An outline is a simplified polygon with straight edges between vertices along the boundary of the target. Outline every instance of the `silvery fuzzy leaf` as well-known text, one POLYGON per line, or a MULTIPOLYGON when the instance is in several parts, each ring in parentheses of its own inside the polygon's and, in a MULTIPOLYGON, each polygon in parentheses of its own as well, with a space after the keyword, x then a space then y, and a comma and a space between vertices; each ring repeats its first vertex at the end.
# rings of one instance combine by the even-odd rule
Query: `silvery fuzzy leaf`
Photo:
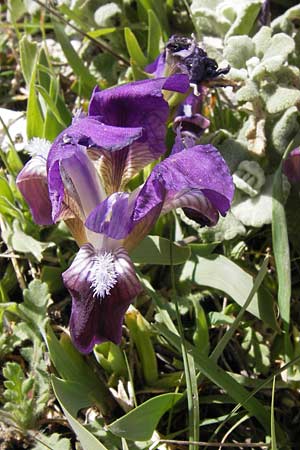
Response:
MULTIPOLYGON (((244 68, 238 69, 231 67, 230 72, 230 78, 237 81, 246 81, 248 78, 248 74, 247 69, 244 68)), ((224 66, 229 63, 226 61, 222 63, 222 66, 224 66)))
MULTIPOLYGON (((270 224, 272 220, 272 195, 273 175, 269 175, 266 179, 266 182, 262 189, 261 194, 253 198, 243 195, 236 198, 232 205, 231 211, 237 219, 241 221, 246 226, 257 227, 261 227, 266 224, 270 224)), ((283 188, 285 195, 285 201, 287 198, 290 190, 290 186, 286 178, 284 178, 284 184, 283 188)))
POLYGON ((251 80, 247 80, 245 84, 238 90, 236 95, 237 101, 242 102, 252 101, 259 97, 259 93, 257 84, 253 81, 251 80))
POLYGON ((229 63, 231 65, 235 68, 240 69, 246 66, 246 61, 250 59, 251 57, 255 56, 255 46, 250 37, 244 35, 242 36, 232 36, 227 39, 224 51, 224 57, 229 63))
MULTIPOLYGON (((225 39, 231 36, 238 35, 245 35, 249 34, 253 26, 260 11, 262 4, 262 0, 254 0, 247 2, 237 11, 237 15, 232 25, 226 35, 225 39)), ((237 3, 234 2, 236 8, 237 3)))
POLYGON ((229 240, 233 239, 237 236, 246 234, 246 229, 244 225, 230 212, 224 217, 221 217, 218 222, 216 226, 212 227, 208 227, 200 228, 198 230, 199 235, 204 242, 221 242, 225 240, 229 240))
POLYGON ((294 88, 290 88, 278 86, 272 93, 270 96, 267 88, 261 90, 262 94, 266 103, 266 109, 269 114, 274 114, 282 112, 292 106, 299 104, 300 100, 300 90, 294 88))
POLYGON ((219 5, 223 3, 222 0, 216 0, 212 2, 208 0, 193 0, 190 7, 191 12, 196 28, 199 33, 215 35, 224 36, 230 27, 231 21, 226 17, 221 14, 216 14, 216 9, 219 5))
POLYGON ((284 33, 279 33, 274 35, 273 35, 267 48, 264 54, 263 60, 277 56, 281 56, 286 60, 289 54, 293 52, 295 48, 295 43, 293 39, 291 37, 284 33))
POLYGON ((256 55, 260 58, 262 58, 270 44, 272 34, 272 30, 270 27, 264 26, 263 26, 255 35, 252 40, 253 40, 255 47, 255 51, 256 55))
POLYGON ((256 81, 261 81, 268 73, 270 74, 278 72, 282 67, 284 63, 284 58, 280 55, 279 55, 267 59, 262 61, 260 64, 255 67, 251 74, 251 78, 256 81))
POLYGON ((293 107, 288 108, 281 117, 278 121, 276 121, 275 125, 272 131, 271 137, 274 148, 282 155, 286 149, 289 143, 299 127, 297 119, 298 117, 298 110, 296 106, 291 106, 293 107))
POLYGON ((246 159, 249 159, 249 152, 247 148, 247 144, 239 140, 236 140, 232 138, 228 138, 220 144, 218 145, 218 149, 227 163, 232 174, 235 171, 240 162, 246 159))

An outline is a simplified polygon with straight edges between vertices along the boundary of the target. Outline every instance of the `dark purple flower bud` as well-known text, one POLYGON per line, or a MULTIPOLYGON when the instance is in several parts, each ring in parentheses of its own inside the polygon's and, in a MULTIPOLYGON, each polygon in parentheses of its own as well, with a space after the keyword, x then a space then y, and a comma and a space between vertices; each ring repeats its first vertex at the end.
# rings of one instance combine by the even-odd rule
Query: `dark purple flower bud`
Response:
POLYGON ((175 117, 173 125, 175 131, 179 130, 182 138, 190 138, 195 139, 200 137, 205 130, 210 125, 210 121, 202 115, 200 114, 200 110, 202 103, 202 95, 197 96, 191 93, 180 106, 178 110, 177 116, 175 117))
POLYGON ((289 154, 287 158, 283 163, 283 171, 291 183, 300 183, 300 148, 296 148, 289 154))

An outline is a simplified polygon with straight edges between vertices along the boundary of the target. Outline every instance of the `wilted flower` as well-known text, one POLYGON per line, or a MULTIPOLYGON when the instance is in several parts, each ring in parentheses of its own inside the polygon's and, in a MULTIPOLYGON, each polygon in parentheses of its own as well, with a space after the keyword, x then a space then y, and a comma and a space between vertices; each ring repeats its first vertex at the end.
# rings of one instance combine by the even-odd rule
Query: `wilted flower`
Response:
POLYGON ((215 148, 211 146, 196 146, 172 155, 156 166, 143 186, 130 193, 121 191, 129 179, 151 161, 157 158, 165 152, 166 123, 169 111, 167 102, 163 98, 161 89, 185 91, 188 84, 184 75, 176 75, 168 79, 155 79, 132 83, 103 91, 95 90, 91 99, 88 116, 75 118, 72 125, 59 135, 52 146, 47 159, 47 179, 46 174, 46 160, 40 156, 33 158, 20 173, 17 181, 21 191, 25 193, 35 219, 44 224, 64 219, 81 248, 70 266, 63 274, 63 280, 72 297, 72 311, 70 321, 70 331, 74 344, 83 353, 89 353, 95 344, 108 340, 119 344, 121 338, 123 317, 128 307, 141 288, 128 252, 145 237, 159 216, 174 208, 183 207, 186 213, 199 223, 212 224, 217 223, 219 212, 224 215, 229 208, 233 193, 233 183, 226 164, 215 148), (45 210, 39 199, 39 195, 43 196, 45 210))
POLYGON ((146 72, 150 73, 157 77, 166 76, 176 73, 186 73, 189 77, 190 83, 198 86, 201 82, 211 80, 228 73, 231 67, 228 67, 219 69, 217 62, 213 59, 208 57, 207 53, 201 48, 199 46, 195 38, 189 38, 182 36, 173 35, 166 44, 163 54, 162 52, 155 61, 146 67, 146 72))

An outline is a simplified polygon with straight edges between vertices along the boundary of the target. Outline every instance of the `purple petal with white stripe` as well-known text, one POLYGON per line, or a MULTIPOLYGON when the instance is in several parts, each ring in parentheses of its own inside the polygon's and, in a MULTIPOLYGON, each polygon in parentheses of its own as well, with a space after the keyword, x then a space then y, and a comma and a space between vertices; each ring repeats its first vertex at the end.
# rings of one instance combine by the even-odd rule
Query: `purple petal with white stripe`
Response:
POLYGON ((72 311, 70 321, 70 331, 73 342, 81 353, 90 353, 96 343, 111 341, 119 345, 122 335, 122 326, 124 315, 130 303, 143 290, 136 276, 133 265, 126 251, 122 248, 118 248, 113 251, 97 250, 89 243, 82 246, 69 269, 63 273, 63 280, 72 297, 72 311))
POLYGON ((52 215, 54 222, 62 218, 66 218, 66 212, 64 206, 74 204, 73 210, 74 216, 78 216, 84 219, 90 212, 93 208, 105 198, 105 194, 103 189, 97 172, 84 147, 78 144, 78 142, 68 138, 64 141, 61 135, 56 140, 50 150, 47 162, 48 168, 48 178, 49 192, 52 205, 52 215))
POLYGON ((34 220, 38 225, 49 225, 53 223, 51 214, 52 206, 49 198, 46 167, 46 160, 41 156, 36 156, 30 159, 18 175, 17 180, 17 185, 19 189, 29 206, 34 220))

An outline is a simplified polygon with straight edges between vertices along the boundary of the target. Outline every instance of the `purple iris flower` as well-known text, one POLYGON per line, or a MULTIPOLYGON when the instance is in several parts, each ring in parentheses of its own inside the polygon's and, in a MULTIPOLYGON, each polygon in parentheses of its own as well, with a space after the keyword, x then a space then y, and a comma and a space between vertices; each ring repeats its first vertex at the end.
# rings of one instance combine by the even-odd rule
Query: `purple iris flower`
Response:
POLYGON ((209 145, 193 147, 173 154, 155 167, 144 185, 131 193, 121 191, 127 181, 144 166, 165 152, 164 141, 169 108, 162 95, 161 89, 185 91, 187 87, 186 76, 176 75, 168 79, 147 80, 120 86, 101 92, 96 89, 91 100, 87 117, 77 117, 69 128, 59 135, 53 144, 47 158, 39 156, 29 162, 20 173, 17 180, 18 185, 30 206, 34 217, 42 224, 63 220, 67 223, 80 248, 70 267, 63 274, 63 280, 72 297, 72 309, 70 321, 70 332, 75 346, 83 353, 89 353, 95 344, 109 340, 118 344, 121 340, 123 317, 129 305, 142 289, 128 253, 146 236, 158 217, 174 208, 182 207, 189 216, 203 224, 216 224, 220 212, 224 215, 229 208, 233 193, 233 183, 226 164, 215 148, 209 145))

